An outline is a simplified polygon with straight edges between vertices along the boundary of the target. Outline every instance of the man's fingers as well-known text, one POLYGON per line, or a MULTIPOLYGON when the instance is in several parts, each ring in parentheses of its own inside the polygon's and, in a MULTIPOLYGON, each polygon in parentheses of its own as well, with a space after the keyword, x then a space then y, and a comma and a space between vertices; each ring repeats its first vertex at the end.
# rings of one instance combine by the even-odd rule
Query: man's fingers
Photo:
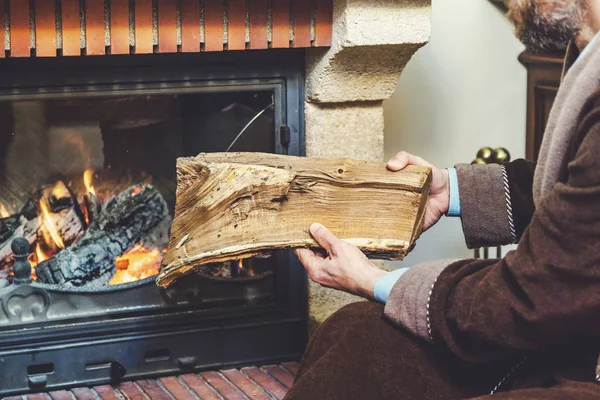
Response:
POLYGON ((318 223, 313 223, 310 227, 310 233, 320 246, 324 248, 328 253, 333 254, 333 248, 335 244, 339 239, 328 229, 322 225, 318 223))
POLYGON ((307 271, 312 280, 316 282, 320 282, 321 269, 322 265, 321 264, 324 260, 322 257, 311 250, 302 248, 303 249, 296 249, 295 252, 301 262, 307 271))
POLYGON ((313 251, 309 249, 302 248, 300 249, 296 249, 295 252, 301 263, 307 268, 311 265, 318 259, 316 255, 313 251))
POLYGON ((392 171, 398 171, 405 168, 408 164, 409 165, 432 166, 420 157, 411 154, 403 151, 396 154, 387 164, 387 168, 392 171))

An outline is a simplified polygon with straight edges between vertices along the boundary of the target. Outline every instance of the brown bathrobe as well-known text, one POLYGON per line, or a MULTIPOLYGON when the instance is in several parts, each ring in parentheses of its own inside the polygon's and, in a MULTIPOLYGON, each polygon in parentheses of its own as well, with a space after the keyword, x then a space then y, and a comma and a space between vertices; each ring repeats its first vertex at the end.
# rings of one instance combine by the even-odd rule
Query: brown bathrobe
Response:
POLYGON ((519 242, 518 248, 500 260, 434 261, 413 267, 402 276, 392 291, 385 307, 372 303, 352 305, 339 311, 320 328, 309 344, 295 384, 287 399, 450 399, 494 396, 503 399, 600 399, 600 385, 596 370, 600 346, 600 39, 594 44, 569 71, 563 81, 550 118, 537 166, 520 159, 503 166, 457 166, 463 228, 467 243, 470 248, 519 242))

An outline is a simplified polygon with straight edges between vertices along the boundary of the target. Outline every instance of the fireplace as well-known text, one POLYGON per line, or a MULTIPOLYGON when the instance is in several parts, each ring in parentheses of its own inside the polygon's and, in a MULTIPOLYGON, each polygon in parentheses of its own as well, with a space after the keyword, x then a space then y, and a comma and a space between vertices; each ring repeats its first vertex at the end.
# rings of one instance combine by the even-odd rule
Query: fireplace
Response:
POLYGON ((263 259, 250 259, 208 266, 203 273, 184 278, 162 291, 153 283, 167 242, 175 198, 175 158, 216 151, 255 151, 303 155, 303 51, 289 50, 276 52, 254 52, 251 58, 236 53, 144 56, 87 59, 73 58, 4 60, 0 80, 0 188, 0 360, 12 370, 0 383, 0 395, 16 394, 227 366, 277 362, 298 359, 306 342, 307 289, 305 271, 289 252, 280 252, 263 259))
POLYGON ((270 258, 210 266, 207 274, 190 277, 168 292, 160 292, 151 281, 156 265, 132 271, 140 260, 159 259, 166 233, 154 219, 167 220, 172 214, 173 165, 167 160, 201 151, 222 150, 234 141, 220 130, 220 112, 233 116, 225 122, 236 135, 259 113, 255 121, 244 131, 232 149, 266 151, 320 157, 344 157, 375 161, 384 160, 383 101, 392 95, 401 72, 413 53, 429 39, 431 0, 0 0, 0 157, 1 215, 23 214, 24 203, 27 217, 0 226, 1 260, 16 259, 20 264, 0 269, 0 361, 12 372, 0 379, 0 395, 24 393, 234 365, 298 358, 306 340, 307 299, 309 325, 314 327, 342 306, 358 300, 353 296, 306 282, 306 275, 290 253, 273 254, 270 258), (124 252, 120 245, 105 258, 106 252, 87 251, 88 255, 102 260, 81 271, 77 264, 49 261, 75 247, 95 222, 97 236, 118 235, 117 243, 137 243, 124 252), (110 215, 139 217, 128 224, 114 224, 99 211, 113 195, 124 212, 110 215), (154 200, 147 219, 132 204, 137 195, 154 200), (62 244, 36 221, 56 221, 62 244), (30 221, 28 233, 24 242, 15 240, 14 227, 30 221), (50 283, 32 281, 31 268, 50 283), (141 228, 115 231, 114 226, 141 228), (68 274, 62 268, 75 265, 68 274), (192 134, 212 130, 210 135, 192 134))

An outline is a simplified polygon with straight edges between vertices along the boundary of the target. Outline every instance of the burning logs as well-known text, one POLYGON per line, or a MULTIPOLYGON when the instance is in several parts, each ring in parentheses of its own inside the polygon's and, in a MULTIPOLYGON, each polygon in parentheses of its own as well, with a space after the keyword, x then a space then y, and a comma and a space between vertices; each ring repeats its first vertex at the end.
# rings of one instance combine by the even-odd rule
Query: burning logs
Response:
POLYGON ((387 171, 384 164, 351 160, 302 158, 259 153, 210 153, 191 158, 180 158, 177 165, 178 179, 176 208, 169 249, 163 261, 164 267, 157 279, 157 284, 165 288, 179 277, 206 264, 256 256, 269 250, 317 245, 308 232, 311 222, 320 222, 329 227, 339 237, 356 245, 371 256, 389 259, 400 259, 409 251, 420 234, 431 177, 431 168, 411 166, 397 173, 387 171))
POLYGON ((167 237, 166 232, 162 235, 156 232, 158 228, 168 226, 169 218, 167 205, 159 192, 153 187, 148 185, 133 186, 110 199, 104 206, 83 236, 78 242, 45 261, 37 265, 36 270, 39 281, 48 284, 61 284, 67 286, 82 286, 92 282, 99 285, 106 285, 116 270, 116 259, 123 254, 138 244, 167 237))
POLYGON ((32 245, 38 247, 38 252, 57 251, 72 244, 82 237, 86 226, 76 200, 64 182, 58 182, 54 185, 42 187, 35 192, 19 213, 0 219, 0 270, 4 270, 11 266, 14 261, 11 243, 17 237, 24 237, 32 245))

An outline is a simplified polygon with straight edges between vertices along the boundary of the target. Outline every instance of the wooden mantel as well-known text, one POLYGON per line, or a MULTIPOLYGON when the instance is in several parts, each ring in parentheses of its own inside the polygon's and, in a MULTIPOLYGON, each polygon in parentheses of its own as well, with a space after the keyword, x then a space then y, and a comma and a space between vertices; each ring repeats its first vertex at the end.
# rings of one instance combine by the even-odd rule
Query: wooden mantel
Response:
POLYGON ((0 27, 4 27, 4 35, 0 35, 0 57, 43 57, 96 55, 167 53, 282 48, 298 48, 330 46, 332 33, 332 0, 92 0, 0 0, 0 27))

